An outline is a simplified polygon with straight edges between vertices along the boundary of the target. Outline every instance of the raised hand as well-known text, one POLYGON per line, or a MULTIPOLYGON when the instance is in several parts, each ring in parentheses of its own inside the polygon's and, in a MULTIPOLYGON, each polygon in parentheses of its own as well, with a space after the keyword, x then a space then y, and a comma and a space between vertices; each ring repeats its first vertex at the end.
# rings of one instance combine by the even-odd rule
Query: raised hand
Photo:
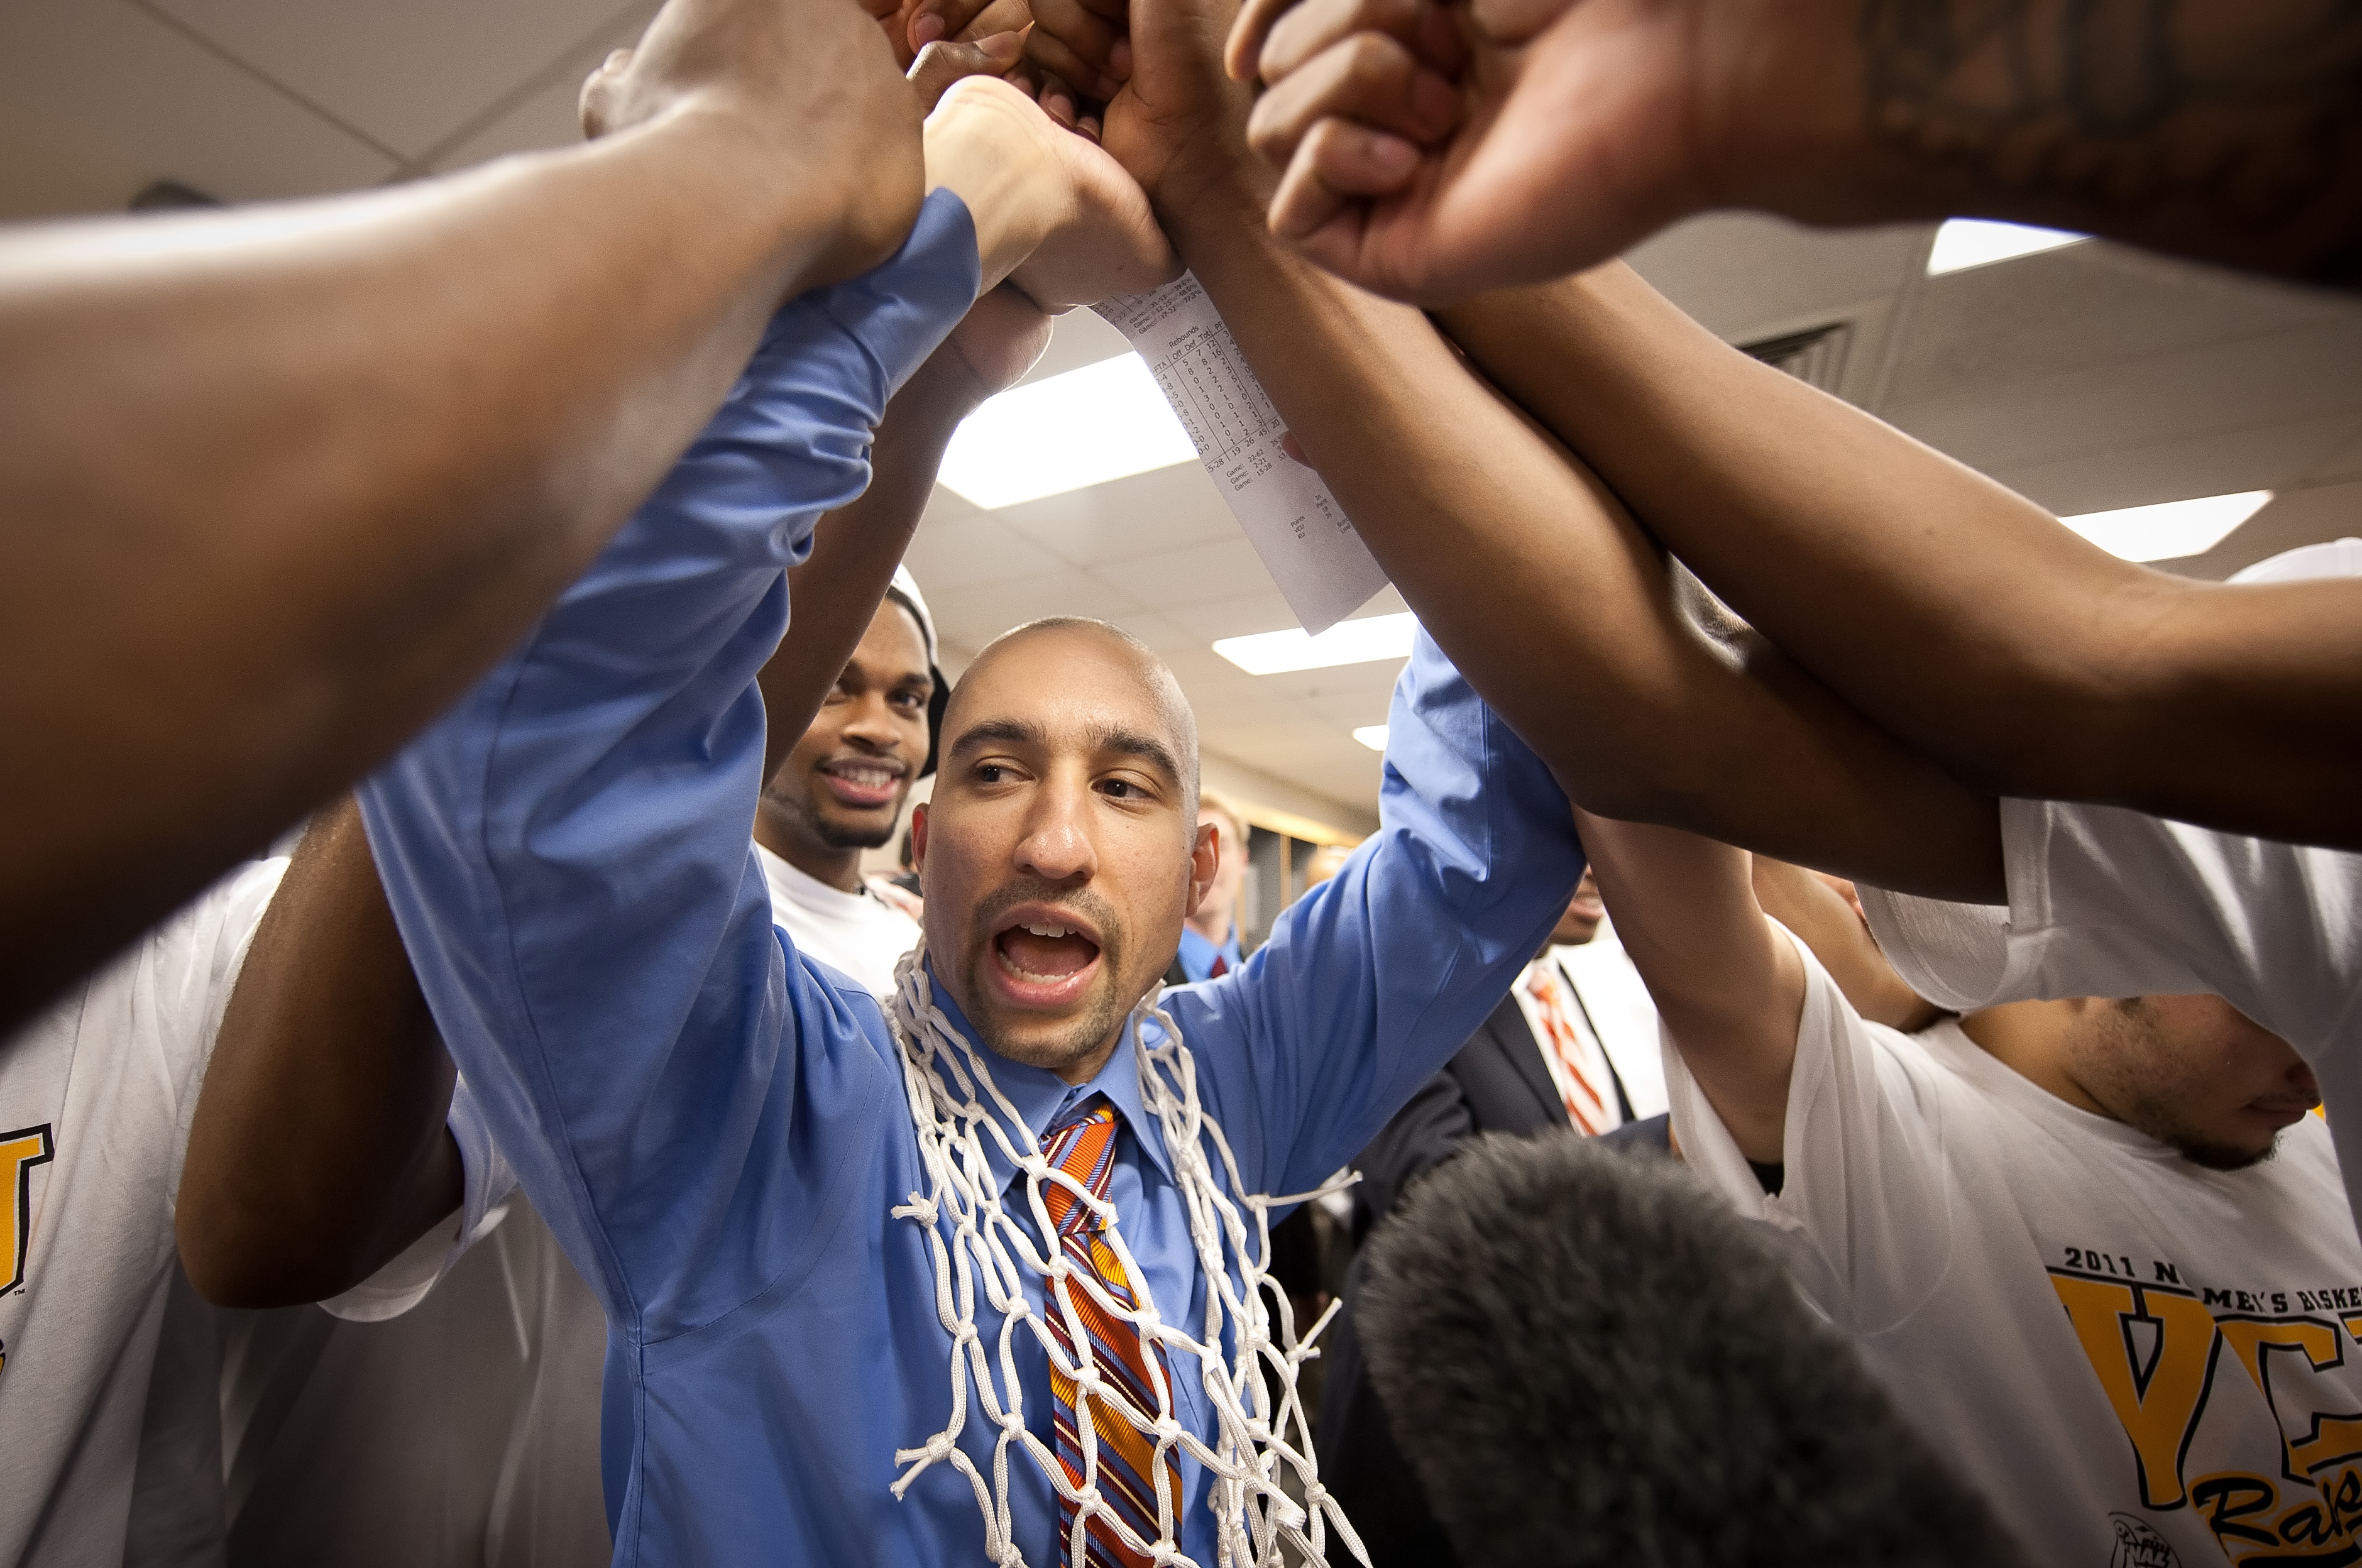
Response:
POLYGON ((971 406, 1017 383, 1049 347, 1054 318, 1011 284, 1005 283, 981 295, 930 362, 955 361, 944 368, 956 370, 966 380, 971 406))
POLYGON ((922 190, 917 105, 877 27, 849 0, 789 0, 783 4, 727 0, 669 0, 635 48, 614 51, 586 81, 579 100, 584 130, 592 138, 617 134, 691 109, 718 112, 778 149, 778 172, 838 216, 833 243, 799 285, 807 287, 865 271, 891 254, 910 230, 922 190))
POLYGON ((1128 11, 1123 0, 1035 0, 1036 26, 1027 43, 1028 63, 1041 79, 1043 103, 1053 115, 1093 133, 1143 188, 1168 229, 1209 186, 1249 168, 1243 131, 1253 94, 1223 72, 1221 50, 1234 14, 1236 0, 1150 0, 1128 11))
POLYGON ((919 49, 907 74, 925 112, 932 114, 954 83, 974 76, 1003 76, 1018 64, 1021 57, 1024 36, 1022 30, 1005 30, 966 40, 934 40, 919 49))
POLYGON ((1005 278, 1043 310, 1054 313, 1119 293, 1138 292, 1175 276, 1179 267, 1138 183, 1101 148, 1056 126, 1024 93, 998 79, 977 75, 953 84, 925 125, 929 184, 949 187, 966 201, 977 224, 984 284, 988 288, 1005 278))
POLYGON ((1502 0, 1487 13, 1418 0, 1313 0, 1274 19, 1269 5, 1242 17, 1230 51, 1234 65, 1252 51, 1272 88, 1256 105, 1250 134, 1256 151, 1285 172, 1269 211, 1273 229, 1341 277, 1394 297, 1439 302, 1507 282, 1556 274, 1616 253, 1672 218, 1712 203, 1718 193, 1708 175, 1724 159, 1716 116, 1751 65, 1742 53, 1724 54, 1737 29, 1701 28, 1695 0, 1577 0, 1530 41, 1508 41, 1483 25, 1489 15, 1507 29, 1532 25, 1538 6, 1502 0))

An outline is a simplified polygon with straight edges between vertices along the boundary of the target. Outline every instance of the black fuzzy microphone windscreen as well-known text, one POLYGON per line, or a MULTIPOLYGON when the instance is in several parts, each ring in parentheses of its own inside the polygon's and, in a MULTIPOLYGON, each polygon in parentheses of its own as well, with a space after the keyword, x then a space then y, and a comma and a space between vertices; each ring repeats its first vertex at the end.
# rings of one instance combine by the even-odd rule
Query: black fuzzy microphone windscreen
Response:
POLYGON ((1463 1562, 1635 1568, 1792 1564, 1827 1568, 2022 1564, 2022 1555, 1979 1496, 1948 1473, 1844 1340, 1802 1302, 1782 1264, 1748 1225, 1684 1169, 1669 1161, 1630 1159, 1573 1137, 1480 1139, 1422 1181, 1371 1241, 1356 1323, 1391 1424, 1463 1562))

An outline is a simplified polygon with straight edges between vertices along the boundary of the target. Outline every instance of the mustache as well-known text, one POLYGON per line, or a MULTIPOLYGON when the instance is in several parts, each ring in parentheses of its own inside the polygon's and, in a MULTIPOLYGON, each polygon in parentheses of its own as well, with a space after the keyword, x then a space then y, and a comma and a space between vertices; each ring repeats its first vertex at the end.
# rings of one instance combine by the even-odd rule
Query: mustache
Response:
POLYGON ((1021 878, 1001 886, 981 900, 970 920, 974 940, 979 946, 989 940, 993 926, 1011 909, 1031 901, 1074 911, 1099 933, 1101 951, 1111 958, 1120 948, 1122 933, 1121 921, 1112 905, 1090 889, 1067 889, 1037 878, 1021 878))

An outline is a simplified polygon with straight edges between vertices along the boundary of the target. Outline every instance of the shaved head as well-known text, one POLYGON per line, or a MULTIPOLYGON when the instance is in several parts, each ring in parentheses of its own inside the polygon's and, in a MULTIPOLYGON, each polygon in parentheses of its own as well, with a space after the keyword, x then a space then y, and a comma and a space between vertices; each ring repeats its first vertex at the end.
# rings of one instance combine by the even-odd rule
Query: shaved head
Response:
POLYGON ((913 844, 924 890, 929 966, 992 1051, 1081 1083, 1109 1059, 1123 1019, 1172 963, 1185 920, 1197 910, 1219 868, 1214 830, 1198 825, 1198 759, 1195 717, 1171 670, 1138 640, 1103 621, 1062 617, 1031 623, 997 638, 976 657, 954 690, 944 717, 940 770, 932 801, 913 817, 913 844))
MULTIPOLYGON (((1023 624, 1004 633, 988 643, 955 684, 943 723, 944 735, 954 735, 963 691, 990 661, 1018 654, 1025 646, 1052 634, 1101 636, 1121 647, 1137 668, 1142 687, 1162 716, 1171 745, 1171 762, 1185 791, 1186 817, 1194 824, 1200 790, 1198 733, 1194 712, 1177 679, 1164 660, 1138 638, 1110 622, 1089 617, 1052 616, 1023 624)), ((1054 661, 1044 668, 1054 672, 1054 661)))

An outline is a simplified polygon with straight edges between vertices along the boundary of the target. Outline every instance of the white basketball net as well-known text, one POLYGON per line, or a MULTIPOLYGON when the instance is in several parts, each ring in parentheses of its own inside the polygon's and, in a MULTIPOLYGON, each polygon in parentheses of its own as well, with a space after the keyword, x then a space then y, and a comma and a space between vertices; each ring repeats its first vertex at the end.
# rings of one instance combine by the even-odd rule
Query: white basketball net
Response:
POLYGON ((1199 1267, 1209 1283, 1201 1340, 1164 1320, 1111 1206, 1051 1164, 992 1077, 986 1058, 933 1004, 923 944, 900 961, 892 1015, 929 1190, 890 1211, 924 1228, 933 1262, 939 1318, 951 1337, 952 1413, 946 1426, 920 1447, 899 1451, 898 1500, 927 1468, 943 1461, 968 1479, 984 1518, 987 1557, 1001 1568, 1025 1568, 1013 1531, 1009 1489, 1010 1451, 1020 1449, 1076 1510, 1067 1546, 1072 1568, 1085 1568, 1087 1527, 1092 1519, 1157 1564, 1202 1568, 1178 1549, 1175 1496, 1157 1484, 1158 1537, 1144 1541, 1100 1497, 1095 1425, 1080 1410, 1112 1412, 1152 1440, 1159 1471, 1183 1450, 1210 1474, 1206 1505, 1217 1519, 1220 1568, 1283 1568, 1282 1544, 1321 1565, 1330 1527, 1364 1565, 1370 1559, 1341 1508, 1319 1484, 1297 1372, 1338 1307, 1334 1302, 1299 1342, 1285 1291, 1265 1288, 1270 1209, 1300 1203, 1347 1183, 1292 1197, 1249 1196, 1233 1202, 1239 1175, 1220 1127, 1199 1109, 1192 1056, 1153 988, 1126 1022, 1145 1109, 1158 1120, 1187 1208, 1199 1267), (1195 1360, 1219 1429, 1210 1447, 1178 1420, 1160 1358, 1145 1357, 1157 1408, 1142 1409, 1096 1372, 1080 1316, 1054 1287, 1063 1279, 1164 1349, 1177 1373, 1183 1355, 1195 1360), (1040 1342, 1055 1373, 1076 1384, 1083 1485, 1071 1485, 1054 1449, 1027 1430, 1013 1347, 1021 1325, 1040 1342), (1090 1271, 1072 1266, 1058 1243, 1043 1197, 1054 1182, 1107 1222, 1102 1238, 1119 1258, 1136 1300, 1129 1309, 1112 1298, 1090 1271), (957 1442, 967 1423, 971 1382, 984 1419, 998 1430, 990 1485, 957 1442), (1021 1173, 1030 1227, 1007 1214, 983 1142, 988 1136, 1021 1173), (1071 1359, 1027 1302, 1021 1269, 1044 1278, 1044 1300, 1065 1316, 1071 1359), (978 1288, 1002 1324, 990 1349, 975 1323, 978 1288), (1145 1017, 1160 1022, 1164 1043, 1151 1050, 1140 1036, 1145 1017), (1281 1489, 1282 1466, 1295 1472, 1304 1503, 1281 1489), (1219 1158, 1228 1187, 1215 1178, 1207 1148, 1219 1158))

